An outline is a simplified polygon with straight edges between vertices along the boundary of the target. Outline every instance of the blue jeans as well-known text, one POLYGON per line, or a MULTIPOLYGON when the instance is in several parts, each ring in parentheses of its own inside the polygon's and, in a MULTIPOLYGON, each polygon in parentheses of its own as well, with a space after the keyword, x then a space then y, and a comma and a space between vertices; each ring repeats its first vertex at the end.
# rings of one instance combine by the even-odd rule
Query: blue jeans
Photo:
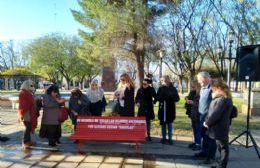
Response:
POLYGON ((162 138, 165 139, 166 139, 166 125, 168 129, 168 140, 172 140, 172 133, 173 129, 172 126, 173 128, 173 123, 165 123, 161 125, 162 131, 162 138))
POLYGON ((200 121, 193 121, 192 119, 192 125, 194 140, 195 144, 200 145, 201 145, 201 128, 200 121))
POLYGON ((203 140, 202 143, 202 152, 205 154, 207 154, 209 144, 208 146, 208 136, 206 134, 207 128, 204 127, 203 124, 205 120, 207 114, 201 114, 200 117, 200 134, 203 140))

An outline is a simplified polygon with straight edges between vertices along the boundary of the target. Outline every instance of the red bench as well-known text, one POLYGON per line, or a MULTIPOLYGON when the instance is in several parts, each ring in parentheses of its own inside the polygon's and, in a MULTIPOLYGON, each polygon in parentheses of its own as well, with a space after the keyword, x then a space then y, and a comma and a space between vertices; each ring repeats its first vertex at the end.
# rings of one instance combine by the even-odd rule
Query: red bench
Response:
POLYGON ((141 142, 145 142, 146 126, 146 121, 144 117, 114 117, 106 116, 108 117, 86 116, 78 116, 77 120, 77 124, 75 132, 69 138, 72 140, 79 140, 80 144, 82 145, 86 140, 103 141, 118 141, 135 142, 136 144, 136 148, 138 148, 138 143, 141 142))

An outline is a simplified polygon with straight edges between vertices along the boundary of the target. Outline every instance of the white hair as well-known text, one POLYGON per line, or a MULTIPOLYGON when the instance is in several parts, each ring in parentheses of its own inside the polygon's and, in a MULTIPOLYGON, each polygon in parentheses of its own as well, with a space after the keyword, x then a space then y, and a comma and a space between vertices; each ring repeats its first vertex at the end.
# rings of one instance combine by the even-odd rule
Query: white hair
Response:
POLYGON ((27 80, 23 82, 20 88, 20 90, 25 89, 23 90, 28 90, 33 91, 31 85, 34 83, 30 80, 27 80))
POLYGON ((208 72, 204 71, 200 72, 197 74, 197 77, 200 77, 211 78, 210 74, 208 72))

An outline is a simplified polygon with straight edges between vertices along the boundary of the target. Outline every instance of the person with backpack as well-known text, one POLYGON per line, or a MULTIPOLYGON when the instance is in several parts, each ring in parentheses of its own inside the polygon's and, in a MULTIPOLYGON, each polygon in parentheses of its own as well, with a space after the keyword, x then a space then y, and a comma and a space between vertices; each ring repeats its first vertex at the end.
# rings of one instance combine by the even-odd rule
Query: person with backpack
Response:
POLYGON ((214 79, 211 84, 212 88, 212 97, 213 99, 210 104, 208 114, 203 125, 207 128, 207 132, 209 137, 216 140, 218 150, 220 153, 220 161, 219 161, 217 166, 213 166, 213 167, 222 168, 226 168, 227 166, 229 155, 229 131, 231 116, 232 108, 233 110, 232 97, 229 88, 224 82, 223 80, 219 79, 214 79))

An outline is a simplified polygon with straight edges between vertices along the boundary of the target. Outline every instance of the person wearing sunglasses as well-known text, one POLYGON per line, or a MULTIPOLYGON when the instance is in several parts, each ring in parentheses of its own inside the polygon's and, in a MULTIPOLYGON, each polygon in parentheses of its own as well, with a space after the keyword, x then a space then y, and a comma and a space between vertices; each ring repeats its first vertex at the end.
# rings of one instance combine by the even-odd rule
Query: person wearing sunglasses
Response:
POLYGON ((123 116, 134 116, 134 104, 135 106, 134 99, 134 84, 128 74, 124 73, 120 76, 120 82, 119 82, 117 90, 114 93, 114 99, 115 99, 119 102, 118 115, 123 116))
POLYGON ((64 104, 65 103, 65 99, 60 98, 59 88, 58 86, 53 84, 47 89, 45 94, 41 96, 43 97, 42 98, 43 114, 41 124, 40 133, 40 137, 42 138, 46 138, 48 139, 48 143, 50 147, 54 147, 61 143, 59 139, 60 139, 62 134, 61 125, 61 124, 59 120, 60 106, 64 104))
POLYGON ((151 124, 151 119, 152 121, 155 117, 154 112, 154 107, 153 105, 155 101, 156 103, 156 93, 154 88, 150 86, 150 79, 147 78, 143 80, 142 85, 138 90, 135 98, 135 102, 138 107, 138 116, 142 116, 146 117, 147 135, 147 141, 152 141, 150 134, 151 124))
POLYGON ((36 102, 34 97, 34 93, 35 89, 33 83, 33 81, 29 80, 27 80, 23 82, 20 88, 19 96, 19 100, 18 115, 18 123, 23 122, 25 129, 23 137, 23 143, 22 145, 23 149, 27 149, 31 146, 35 145, 35 142, 31 140, 31 133, 35 133, 34 132, 37 126, 37 119, 39 115, 38 111, 37 113, 36 102))

